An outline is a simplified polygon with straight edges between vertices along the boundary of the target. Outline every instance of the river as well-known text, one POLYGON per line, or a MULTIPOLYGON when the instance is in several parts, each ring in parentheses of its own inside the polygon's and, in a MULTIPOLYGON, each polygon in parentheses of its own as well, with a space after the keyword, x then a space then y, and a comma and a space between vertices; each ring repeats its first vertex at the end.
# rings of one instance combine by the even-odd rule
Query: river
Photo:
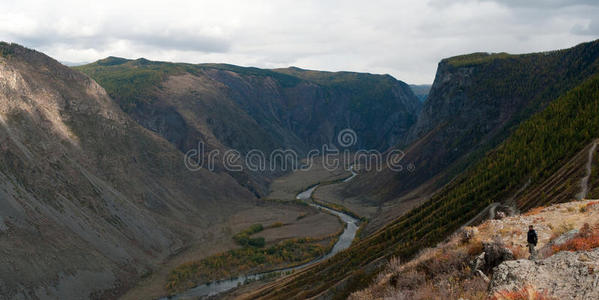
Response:
MULTIPOLYGON (((358 229, 358 222, 359 220, 342 212, 327 208, 312 202, 311 199, 312 194, 318 185, 310 187, 296 196, 297 199, 307 202, 311 206, 321 209, 337 216, 345 223, 345 229, 330 252, 323 256, 305 264, 294 267, 281 269, 273 271, 249 275, 240 276, 236 278, 231 279, 214 281, 210 283, 199 285, 180 294, 172 296, 161 298, 161 300, 174 299, 180 299, 199 298, 217 295, 237 287, 243 284, 247 281, 259 280, 270 275, 277 275, 274 273, 285 273, 294 271, 312 265, 328 258, 343 250, 348 248, 351 244, 355 236, 358 229)), ((351 169, 352 175, 342 182, 348 182, 358 174, 353 171, 353 165, 351 169)))

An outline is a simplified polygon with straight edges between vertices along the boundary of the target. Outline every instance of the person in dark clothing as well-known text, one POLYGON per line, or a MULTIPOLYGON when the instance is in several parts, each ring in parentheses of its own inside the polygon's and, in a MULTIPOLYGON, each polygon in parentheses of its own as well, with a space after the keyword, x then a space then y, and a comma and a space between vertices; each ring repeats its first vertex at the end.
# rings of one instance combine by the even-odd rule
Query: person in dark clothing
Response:
POLYGON ((537 245, 538 239, 536 231, 534 230, 532 224, 531 226, 530 224, 529 229, 527 236, 527 239, 529 251, 531 257, 534 257, 535 251, 535 246, 537 245))

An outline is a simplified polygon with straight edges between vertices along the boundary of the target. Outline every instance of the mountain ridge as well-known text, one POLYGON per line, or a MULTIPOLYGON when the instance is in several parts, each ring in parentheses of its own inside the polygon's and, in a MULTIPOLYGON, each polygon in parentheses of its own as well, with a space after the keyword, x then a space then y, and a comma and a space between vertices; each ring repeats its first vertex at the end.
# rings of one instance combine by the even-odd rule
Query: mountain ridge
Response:
MULTIPOLYGON (((375 149, 384 150, 401 139, 415 120, 421 105, 406 84, 388 75, 378 75, 350 72, 321 72, 295 68, 270 70, 224 64, 185 64, 154 62, 143 59, 131 60, 111 57, 91 64, 73 68, 88 74, 106 88, 110 94, 124 110, 143 126, 162 135, 183 152, 193 149, 200 141, 206 144, 208 150, 217 149, 224 152, 229 149, 238 150, 242 156, 254 149, 269 153, 276 149, 290 149, 302 156, 314 149, 322 152, 322 146, 339 147, 337 134, 347 127, 355 132, 357 139, 350 149, 375 149)), ((268 170, 264 172, 247 171, 231 173, 239 182, 258 196, 268 195, 268 185, 272 177, 281 174, 280 170, 268 170)))

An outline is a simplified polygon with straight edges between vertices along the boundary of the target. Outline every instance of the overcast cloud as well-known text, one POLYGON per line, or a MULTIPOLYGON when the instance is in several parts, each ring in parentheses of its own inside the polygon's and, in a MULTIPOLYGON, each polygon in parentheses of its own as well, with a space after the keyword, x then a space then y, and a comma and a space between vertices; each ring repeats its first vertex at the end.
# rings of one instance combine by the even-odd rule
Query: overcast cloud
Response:
POLYGON ((571 47, 578 43, 599 38, 599 1, 571 0, 513 0, 347 1, 286 1, 282 0, 262 1, 96 1, 14 1, 0 0, 0 40, 18 43, 43 52, 61 61, 74 62, 90 62, 109 56, 197 63, 220 62, 269 68, 290 66, 331 71, 345 70, 389 74, 408 83, 432 83, 438 61, 449 56, 480 51, 520 53, 541 51, 571 47))

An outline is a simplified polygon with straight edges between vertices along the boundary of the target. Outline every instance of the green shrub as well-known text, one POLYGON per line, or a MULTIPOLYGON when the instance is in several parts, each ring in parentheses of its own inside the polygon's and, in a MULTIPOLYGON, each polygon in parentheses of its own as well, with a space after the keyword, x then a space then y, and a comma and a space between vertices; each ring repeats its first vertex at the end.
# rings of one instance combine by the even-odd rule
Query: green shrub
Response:
POLYGON ((265 246, 265 240, 263 237, 259 237, 257 238, 253 238, 249 239, 248 244, 249 246, 262 248, 263 247, 265 246))

